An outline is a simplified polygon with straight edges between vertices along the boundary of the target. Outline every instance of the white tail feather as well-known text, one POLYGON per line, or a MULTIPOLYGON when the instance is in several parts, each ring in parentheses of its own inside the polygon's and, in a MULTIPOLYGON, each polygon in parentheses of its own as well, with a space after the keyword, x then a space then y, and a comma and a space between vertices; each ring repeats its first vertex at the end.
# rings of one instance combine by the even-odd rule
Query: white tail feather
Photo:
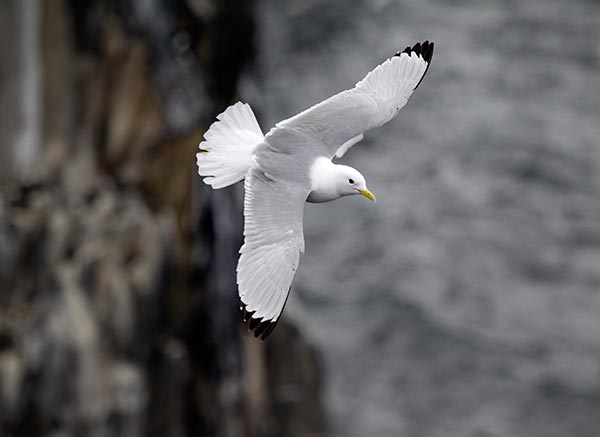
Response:
POLYGON ((226 187, 244 179, 247 172, 253 165, 252 158, 255 148, 265 139, 252 110, 248 104, 238 102, 228 107, 223 113, 217 116, 217 121, 213 123, 204 135, 205 140, 199 144, 200 152, 196 155, 199 175, 204 176, 204 182, 210 185, 215 189, 226 187))

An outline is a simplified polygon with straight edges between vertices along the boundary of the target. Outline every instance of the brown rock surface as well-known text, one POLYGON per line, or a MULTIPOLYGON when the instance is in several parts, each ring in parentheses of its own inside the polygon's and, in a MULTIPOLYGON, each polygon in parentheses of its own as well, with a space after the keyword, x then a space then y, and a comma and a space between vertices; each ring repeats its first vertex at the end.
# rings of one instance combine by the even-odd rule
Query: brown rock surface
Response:
POLYGON ((269 343, 258 343, 243 331, 238 307, 234 272, 241 235, 241 187, 214 192, 201 185, 194 171, 194 155, 202 130, 235 96, 239 74, 252 53, 253 21, 252 4, 247 2, 71 1, 12 0, 0 4, 2 23, 22 32, 16 41, 0 41, 4 86, 0 88, 3 114, 12 113, 0 126, 0 190, 0 436, 72 435, 77 436, 311 436, 324 434, 318 356, 297 329, 284 321, 269 343), (25 152, 16 149, 24 125, 30 128, 31 149, 25 152), (36 62, 20 62, 29 56, 36 62), (30 46, 38 51, 24 53, 30 46))

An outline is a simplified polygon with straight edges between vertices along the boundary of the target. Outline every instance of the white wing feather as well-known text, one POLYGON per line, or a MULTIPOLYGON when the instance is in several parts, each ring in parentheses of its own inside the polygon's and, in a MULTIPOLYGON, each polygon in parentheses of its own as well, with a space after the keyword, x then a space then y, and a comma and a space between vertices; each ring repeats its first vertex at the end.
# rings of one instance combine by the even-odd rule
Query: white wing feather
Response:
POLYGON ((273 181, 267 177, 259 169, 251 169, 246 177, 244 210, 245 224, 244 231, 245 241, 240 251, 241 255, 238 263, 237 279, 241 301, 253 319, 263 322, 275 323, 282 312, 292 281, 298 267, 300 255, 304 250, 304 243, 302 226, 304 206, 308 191, 305 187, 273 181))
POLYGON ((402 52, 380 64, 353 88, 342 92, 290 118, 280 122, 267 134, 266 141, 273 146, 277 145, 279 131, 292 131, 318 139, 323 145, 322 154, 329 157, 343 154, 354 144, 359 141, 363 133, 373 128, 381 126, 391 120, 407 102, 427 71, 433 52, 433 44, 426 41, 402 52))
POLYGON ((335 158, 339 158, 343 157, 346 152, 354 145, 359 142, 364 138, 364 134, 361 134, 351 139, 345 143, 337 150, 335 154, 335 158))

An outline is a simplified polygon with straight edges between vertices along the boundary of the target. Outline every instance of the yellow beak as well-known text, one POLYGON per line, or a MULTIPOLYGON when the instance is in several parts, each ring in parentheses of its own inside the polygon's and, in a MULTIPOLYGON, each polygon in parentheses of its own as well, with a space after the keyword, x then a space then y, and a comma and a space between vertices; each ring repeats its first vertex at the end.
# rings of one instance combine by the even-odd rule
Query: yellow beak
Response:
POLYGON ((361 190, 359 188, 358 192, 362 195, 366 197, 372 201, 375 202, 376 200, 375 196, 367 189, 363 190, 361 190))

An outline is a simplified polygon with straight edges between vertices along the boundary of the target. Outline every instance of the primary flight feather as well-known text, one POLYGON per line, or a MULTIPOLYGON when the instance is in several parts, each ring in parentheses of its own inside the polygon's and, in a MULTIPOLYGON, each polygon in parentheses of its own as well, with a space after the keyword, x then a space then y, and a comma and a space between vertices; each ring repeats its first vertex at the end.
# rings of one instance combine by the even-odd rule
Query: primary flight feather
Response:
POLYGON ((304 248, 303 227, 304 202, 327 202, 343 196, 360 194, 374 201, 375 197, 367 188, 365 178, 356 170, 347 166, 334 164, 331 159, 343 156, 347 150, 363 138, 363 133, 390 121, 406 103, 425 75, 432 59, 434 44, 426 41, 406 48, 378 66, 352 88, 342 92, 286 120, 279 122, 264 136, 249 105, 238 102, 221 113, 205 134, 197 158, 198 173, 215 189, 225 187, 245 179, 244 220, 244 243, 241 248, 237 271, 237 282, 245 321, 255 336, 264 339, 271 333, 282 312, 304 248))

